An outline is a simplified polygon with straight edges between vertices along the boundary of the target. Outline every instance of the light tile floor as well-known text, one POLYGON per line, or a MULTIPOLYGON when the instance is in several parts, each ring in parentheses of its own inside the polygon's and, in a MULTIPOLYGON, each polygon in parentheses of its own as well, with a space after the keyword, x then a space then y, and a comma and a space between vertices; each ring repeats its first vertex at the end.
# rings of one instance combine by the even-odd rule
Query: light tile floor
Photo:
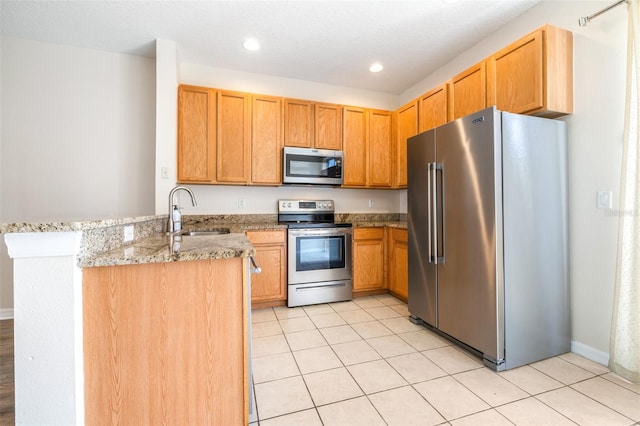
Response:
POLYGON ((283 307, 254 310, 252 314, 254 388, 260 425, 455 425, 640 425, 640 386, 628 383, 614 375, 604 366, 570 353, 497 374, 483 365, 481 360, 428 330, 408 321, 407 305, 390 295, 358 298, 347 302, 292 308, 283 307))

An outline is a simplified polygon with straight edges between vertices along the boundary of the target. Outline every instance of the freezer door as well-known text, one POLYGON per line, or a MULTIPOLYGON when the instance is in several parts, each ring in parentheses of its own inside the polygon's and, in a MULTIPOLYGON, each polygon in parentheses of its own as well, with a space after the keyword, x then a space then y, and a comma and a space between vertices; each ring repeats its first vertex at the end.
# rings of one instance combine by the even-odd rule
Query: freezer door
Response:
POLYGON ((435 263, 429 263, 430 227, 429 209, 431 202, 433 185, 429 185, 429 164, 435 163, 435 132, 431 130, 408 139, 407 145, 408 195, 408 306, 410 314, 414 319, 419 319, 437 328, 437 271, 435 263))
POLYGON ((495 359, 503 359, 502 330, 498 329, 501 324, 501 293, 496 292, 497 269, 496 265, 497 237, 496 220, 500 223, 500 215, 496 218, 496 200, 501 200, 500 171, 501 146, 499 129, 500 115, 493 107, 436 128, 436 163, 442 167, 441 188, 442 193, 437 196, 443 200, 443 259, 438 266, 438 329, 495 359))

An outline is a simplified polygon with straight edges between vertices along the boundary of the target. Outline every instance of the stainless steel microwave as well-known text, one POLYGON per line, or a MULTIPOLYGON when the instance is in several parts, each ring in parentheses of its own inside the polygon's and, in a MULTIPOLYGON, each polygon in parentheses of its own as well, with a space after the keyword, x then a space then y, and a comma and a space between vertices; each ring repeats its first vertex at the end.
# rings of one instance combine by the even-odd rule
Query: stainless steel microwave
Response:
POLYGON ((288 147, 284 147, 283 152, 283 184, 306 184, 329 185, 341 185, 343 182, 343 151, 288 147))

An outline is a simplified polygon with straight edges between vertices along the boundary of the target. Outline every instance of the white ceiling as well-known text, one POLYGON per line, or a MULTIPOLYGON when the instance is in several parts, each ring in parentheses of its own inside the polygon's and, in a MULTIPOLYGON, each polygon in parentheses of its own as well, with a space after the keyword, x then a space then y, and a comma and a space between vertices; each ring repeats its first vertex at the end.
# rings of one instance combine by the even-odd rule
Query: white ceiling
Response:
POLYGON ((541 0, 486 0, 270 1, 166 1, 40 0, 0 0, 1 35, 153 57, 155 53, 155 38, 176 41, 180 61, 224 68, 396 94, 400 94, 510 20, 541 0), (248 36, 258 38, 263 48, 256 52, 245 51, 240 44, 248 36), (382 63, 385 69, 379 74, 369 73, 368 66, 375 61, 382 63))

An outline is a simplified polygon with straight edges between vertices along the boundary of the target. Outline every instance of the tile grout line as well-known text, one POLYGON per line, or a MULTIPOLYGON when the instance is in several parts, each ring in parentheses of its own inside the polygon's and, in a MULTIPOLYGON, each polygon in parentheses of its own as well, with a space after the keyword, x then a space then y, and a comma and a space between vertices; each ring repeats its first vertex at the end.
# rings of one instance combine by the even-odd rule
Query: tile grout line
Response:
MULTIPOLYGON (((319 312, 315 313, 302 309, 303 315, 291 318, 279 318, 274 309, 270 308, 275 316, 288 349, 294 360, 297 369, 313 404, 313 407, 319 419, 323 423, 318 408, 359 398, 365 396, 370 405, 374 408, 375 412, 386 422, 382 414, 371 400, 369 396, 396 389, 408 387, 418 394, 445 422, 439 424, 448 424, 453 420, 471 416, 483 412, 492 410, 502 417, 512 422, 497 409, 516 402, 526 400, 530 398, 542 404, 549 409, 563 418, 575 423, 576 422, 538 398, 538 396, 565 388, 570 389, 600 405, 631 421, 635 421, 612 407, 572 387, 577 384, 589 381, 595 378, 601 378, 609 383, 614 385, 622 390, 627 391, 633 394, 637 394, 637 392, 605 377, 612 373, 609 371, 598 373, 560 356, 556 357, 592 376, 572 383, 565 383, 558 380, 546 372, 536 367, 532 364, 526 364, 538 373, 550 379, 560 383, 560 387, 536 393, 529 392, 516 383, 501 375, 497 372, 492 372, 498 375, 501 379, 505 380, 519 390, 525 393, 526 396, 497 405, 493 406, 479 395, 463 383, 459 381, 455 375, 475 370, 477 368, 472 368, 453 373, 449 373, 425 355, 425 352, 442 348, 430 348, 422 351, 412 344, 401 337, 402 334, 409 334, 411 331, 398 332, 391 329, 381 321, 388 319, 394 318, 379 318, 372 315, 368 310, 372 309, 386 307, 392 310, 391 306, 397 306, 403 304, 388 305, 378 300, 383 306, 376 306, 362 307, 368 304, 361 305, 354 302, 358 309, 363 311, 372 317, 371 321, 349 323, 341 314, 350 310, 339 311, 329 304, 325 305, 332 310, 329 312, 319 312), (304 375, 301 370, 298 361, 294 355, 288 335, 298 332, 303 332, 305 331, 314 331, 320 334, 323 343, 326 344, 318 347, 324 347, 328 346, 332 354, 340 361, 340 366, 306 374, 311 374, 340 369, 344 369, 348 374, 351 380, 355 383, 362 395, 356 396, 325 404, 317 405, 312 395, 304 375), (336 351, 334 346, 343 343, 352 343, 348 342, 331 343, 321 330, 347 326, 360 338, 356 341, 362 341, 372 349, 371 350, 381 358, 375 361, 384 360, 387 366, 391 367, 391 370, 400 376, 406 383, 400 386, 394 386, 390 388, 370 393, 366 393, 359 382, 355 378, 349 368, 351 366, 363 364, 374 361, 361 361, 347 366, 343 360, 336 351), (453 419, 448 419, 417 390, 415 386, 421 383, 425 383, 443 377, 450 377, 470 392, 481 401, 487 404, 490 408, 453 419), (386 357, 377 349, 371 345, 370 340, 381 337, 389 337, 392 336, 397 337, 402 342, 414 350, 411 354, 419 354, 444 371, 445 376, 435 377, 420 382, 412 383, 399 372, 388 360, 410 354, 399 354, 386 357), (306 330, 293 331, 289 333, 285 332, 280 321, 287 319, 301 318, 302 317, 306 318, 314 328, 306 330), (362 329, 359 331, 352 326, 363 323, 375 323, 380 325, 392 334, 379 336, 365 337, 362 329), (328 314, 336 314, 346 323, 326 326, 319 326, 311 317, 328 314)), ((401 315, 395 318, 407 318, 401 313, 395 310, 393 310, 401 315)), ((301 351, 307 349, 313 349, 318 346, 298 350, 294 352, 301 351)), ((287 413, 277 417, 285 416, 297 412, 287 413)), ((424 330, 429 331, 428 328, 423 327, 420 331, 424 330)), ((481 364, 478 368, 482 368, 481 364)))

